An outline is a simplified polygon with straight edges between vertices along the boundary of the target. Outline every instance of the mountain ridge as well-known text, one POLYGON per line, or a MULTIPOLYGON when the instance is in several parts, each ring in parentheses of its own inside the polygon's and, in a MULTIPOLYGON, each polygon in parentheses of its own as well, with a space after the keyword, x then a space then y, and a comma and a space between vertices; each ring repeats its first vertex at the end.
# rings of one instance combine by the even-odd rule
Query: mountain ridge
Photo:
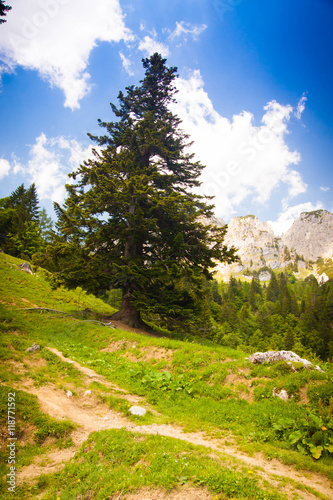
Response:
MULTIPOLYGON (((333 255, 333 214, 325 210, 317 210, 312 212, 302 212, 289 229, 282 236, 276 236, 272 227, 268 222, 261 222, 256 215, 247 215, 239 217, 233 217, 228 224, 225 242, 228 247, 234 247, 238 249, 239 262, 231 265, 218 264, 218 272, 225 278, 233 274, 259 270, 264 268, 262 279, 269 279, 270 270, 290 268, 295 272, 308 268, 316 261, 321 258, 332 259, 333 255)), ((218 221, 220 226, 224 221, 215 217, 213 222, 218 221)))

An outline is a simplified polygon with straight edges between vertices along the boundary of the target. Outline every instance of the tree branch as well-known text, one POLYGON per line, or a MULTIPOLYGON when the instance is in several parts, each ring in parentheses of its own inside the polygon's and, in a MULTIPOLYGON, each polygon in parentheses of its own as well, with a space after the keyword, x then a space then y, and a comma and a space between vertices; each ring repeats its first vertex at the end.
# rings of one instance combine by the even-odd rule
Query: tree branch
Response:
POLYGON ((65 312, 49 308, 39 307, 35 307, 33 308, 21 308, 21 310, 32 311, 46 311, 51 312, 58 313, 63 315, 63 317, 72 317, 78 321, 83 322, 90 322, 98 324, 115 329, 118 328, 116 325, 112 325, 111 322, 107 323, 95 320, 81 320, 77 318, 73 315, 65 312))

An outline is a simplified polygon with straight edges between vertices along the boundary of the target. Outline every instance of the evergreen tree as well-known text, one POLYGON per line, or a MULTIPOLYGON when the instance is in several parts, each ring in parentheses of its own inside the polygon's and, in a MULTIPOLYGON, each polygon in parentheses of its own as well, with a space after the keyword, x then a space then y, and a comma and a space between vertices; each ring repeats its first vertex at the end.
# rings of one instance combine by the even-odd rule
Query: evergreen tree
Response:
POLYGON ((39 225, 41 233, 41 235, 43 239, 46 243, 50 243, 53 239, 54 235, 53 230, 53 223, 52 219, 48 216, 46 211, 45 208, 44 208, 39 211, 39 225))
POLYGON ((251 281, 250 296, 250 300, 249 298, 250 304, 254 312, 257 308, 257 303, 258 295, 260 296, 262 293, 262 291, 259 278, 253 276, 251 281))
POLYGON ((8 198, 0 199, 0 240, 2 249, 7 253, 14 256, 24 258, 31 258, 33 254, 41 250, 44 244, 41 236, 41 232, 39 224, 39 218, 40 214, 38 204, 38 198, 35 184, 32 184, 27 190, 22 183, 8 198))
POLYGON ((279 293, 279 284, 275 275, 274 272, 271 272, 271 278, 267 288, 267 292, 266 297, 268 301, 275 302, 277 301, 279 293))
POLYGON ((7 21, 4 19, 1 18, 4 17, 5 17, 8 11, 11 10, 12 7, 4 4, 4 0, 0 0, 0 24, 4 23, 7 21))
POLYGON ((72 286, 79 285, 91 291, 100 292, 114 287, 122 289, 122 302, 119 312, 113 317, 135 327, 142 327, 141 313, 158 314, 163 318, 181 318, 185 321, 193 318, 205 290, 202 278, 211 279, 215 261, 232 262, 235 258, 234 249, 227 249, 223 243, 226 227, 220 228, 200 222, 202 217, 211 217, 213 206, 208 204, 206 198, 193 194, 192 188, 200 185, 198 179, 203 168, 202 164, 193 161, 193 155, 186 152, 188 136, 181 131, 179 118, 169 111, 169 105, 174 102, 176 69, 167 67, 163 58, 156 53, 148 59, 144 59, 145 77, 140 86, 130 86, 118 94, 119 106, 110 105, 118 121, 98 123, 107 133, 101 136, 89 136, 102 148, 100 152, 95 151, 94 158, 84 163, 71 176, 75 182, 67 187, 69 195, 63 208, 55 204, 58 220, 58 228, 70 255, 62 272, 65 282, 72 286))

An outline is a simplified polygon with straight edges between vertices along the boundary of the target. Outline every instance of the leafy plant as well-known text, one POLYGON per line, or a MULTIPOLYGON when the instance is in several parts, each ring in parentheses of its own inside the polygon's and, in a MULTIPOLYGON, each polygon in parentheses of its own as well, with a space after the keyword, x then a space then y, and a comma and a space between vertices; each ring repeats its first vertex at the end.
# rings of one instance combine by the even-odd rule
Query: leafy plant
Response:
POLYGON ((333 454, 333 420, 332 415, 333 401, 332 401, 328 418, 324 418, 322 412, 320 416, 311 413, 307 413, 305 418, 294 420, 289 418, 281 419, 273 426, 273 430, 278 434, 280 438, 288 441, 290 445, 294 447, 302 453, 311 455, 317 460, 323 456, 329 454, 333 454))

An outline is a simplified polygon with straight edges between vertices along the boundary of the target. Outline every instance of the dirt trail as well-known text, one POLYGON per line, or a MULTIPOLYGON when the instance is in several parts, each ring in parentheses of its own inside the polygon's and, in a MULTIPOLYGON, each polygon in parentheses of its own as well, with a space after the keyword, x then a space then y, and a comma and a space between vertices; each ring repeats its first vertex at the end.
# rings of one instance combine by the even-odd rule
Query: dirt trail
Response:
MULTIPOLYGON (((137 425, 119 413, 99 401, 93 394, 82 398, 68 397, 63 390, 51 386, 35 387, 28 383, 23 385, 23 389, 37 396, 40 406, 44 412, 57 419, 68 418, 80 427, 72 433, 72 438, 75 445, 72 449, 62 450, 38 457, 37 461, 21 470, 18 475, 18 482, 33 478, 43 473, 59 470, 75 453, 78 448, 88 437, 91 432, 104 430, 125 428, 129 431, 145 434, 157 434, 182 440, 197 445, 201 445, 239 460, 241 465, 262 468, 258 472, 262 478, 274 483, 277 478, 285 478, 294 480, 316 490, 329 499, 333 497, 333 490, 328 479, 321 475, 315 473, 298 471, 275 460, 268 461, 260 454, 251 457, 239 451, 233 447, 224 445, 222 440, 207 437, 204 433, 198 432, 186 433, 178 426, 167 424, 137 425)), ((149 407, 141 398, 128 394, 117 386, 109 382, 89 368, 83 367, 78 363, 67 358, 55 349, 49 349, 63 360, 71 364, 90 379, 97 380, 110 388, 124 393, 123 397, 133 402, 149 407)), ((311 494, 303 491, 299 494, 303 500, 318 498, 311 494)))

